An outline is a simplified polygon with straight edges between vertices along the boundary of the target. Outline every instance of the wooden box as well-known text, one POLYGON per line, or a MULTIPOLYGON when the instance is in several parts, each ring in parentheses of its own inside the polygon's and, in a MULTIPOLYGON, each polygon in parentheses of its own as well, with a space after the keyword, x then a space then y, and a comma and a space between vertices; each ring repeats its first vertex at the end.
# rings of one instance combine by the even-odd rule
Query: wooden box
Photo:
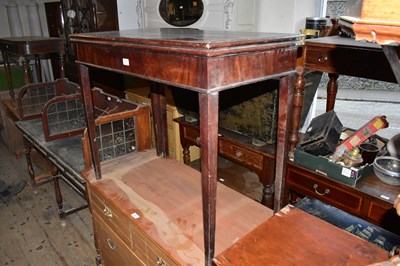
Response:
POLYGON ((347 16, 359 18, 365 20, 373 20, 396 21, 400 20, 400 0, 347 0, 346 3, 345 15, 347 16))
MULTIPOLYGON (((183 116, 178 110, 176 106, 170 90, 168 88, 166 91, 166 99, 167 103, 166 107, 167 111, 167 119, 168 139, 169 157, 183 162, 183 149, 180 142, 179 124, 174 122, 172 119, 183 116)), ((125 94, 126 99, 136 103, 151 103, 150 94, 150 89, 147 85, 143 87, 126 89, 125 94)), ((200 148, 194 146, 190 146, 191 161, 196 160, 200 158, 200 148)), ((152 124, 152 142, 154 147, 155 140, 154 135, 153 122, 152 124)))

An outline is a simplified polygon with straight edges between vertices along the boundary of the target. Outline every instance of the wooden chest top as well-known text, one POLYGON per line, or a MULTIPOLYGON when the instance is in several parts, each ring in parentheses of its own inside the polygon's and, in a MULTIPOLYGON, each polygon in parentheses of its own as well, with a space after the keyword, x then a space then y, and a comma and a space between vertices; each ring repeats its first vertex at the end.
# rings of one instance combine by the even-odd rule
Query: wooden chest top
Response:
MULTIPOLYGON (((90 171, 85 173, 86 178, 89 182, 90 189, 95 189, 97 194, 103 197, 117 208, 138 228, 161 249, 180 265, 204 265, 204 246, 202 212, 201 181, 199 172, 177 161, 158 157, 153 150, 140 152, 134 156, 130 155, 117 160, 102 163, 102 180, 95 180, 94 173, 90 171)), ((216 251, 220 253, 272 216, 273 212, 268 208, 221 184, 217 184, 216 251)))
POLYGON ((240 240, 214 259, 214 263, 219 266, 224 266, 233 265, 237 266, 278 265, 366 265, 387 260, 388 252, 380 248, 309 214, 299 209, 287 206, 244 238, 240 240))

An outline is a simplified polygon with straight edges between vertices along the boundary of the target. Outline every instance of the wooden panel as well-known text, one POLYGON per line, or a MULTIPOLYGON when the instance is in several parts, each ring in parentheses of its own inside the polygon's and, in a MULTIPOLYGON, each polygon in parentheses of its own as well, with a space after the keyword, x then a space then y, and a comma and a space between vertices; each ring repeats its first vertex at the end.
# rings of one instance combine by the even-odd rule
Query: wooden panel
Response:
POLYGON ((115 233, 94 213, 94 217, 93 221, 95 230, 96 240, 98 245, 97 247, 100 252, 102 265, 106 266, 121 265, 136 265, 134 266, 147 265, 140 260, 131 251, 115 233))
POLYGON ((366 214, 364 214, 365 219, 377 225, 398 235, 400 235, 400 228, 399 226, 400 222, 400 218, 397 214, 395 208, 393 208, 393 204, 387 203, 380 200, 374 199, 368 199, 366 206, 366 214))
MULTIPOLYGON (((117 160, 108 161, 102 164, 102 180, 96 181, 93 171, 89 171, 84 174, 92 187, 98 191, 102 198, 105 198, 115 206, 139 229, 161 250, 180 264, 204 265, 204 250, 202 218, 202 202, 199 172, 175 160, 158 158, 153 149, 121 157, 117 160)), ((221 184, 217 185, 217 208, 216 251, 221 252, 269 218, 272 214, 272 210, 221 184)))
POLYGON ((97 24, 97 31, 107 31, 118 30, 119 28, 118 22, 117 1, 113 0, 112 1, 108 0, 97 0, 95 1, 96 5, 96 17, 95 17, 97 24))
POLYGON ((110 227, 111 230, 116 233, 119 237, 127 246, 132 247, 132 236, 129 229, 130 228, 129 223, 130 225, 129 219, 126 217, 116 208, 109 202, 97 194, 96 190, 90 189, 90 195, 89 193, 90 199, 91 209, 92 213, 110 227))
POLYGON ((397 0, 346 0, 346 14, 344 15, 350 16, 357 17, 361 19, 368 20, 395 21, 398 21, 400 16, 400 2, 397 0))
POLYGON ((131 228, 132 228, 135 238, 134 242, 134 246, 137 251, 136 253, 138 257, 144 261, 146 265, 168 265, 166 266, 180 265, 156 244, 140 229, 136 225, 132 224, 131 228))
POLYGON ((306 170, 298 170, 301 168, 296 168, 291 165, 288 168, 286 183, 287 189, 295 191, 303 195, 310 196, 337 207, 350 213, 360 216, 363 200, 362 194, 355 191, 350 191, 343 188, 339 183, 331 181, 327 178, 316 173, 313 173, 306 170), (319 193, 324 194, 324 195, 317 194, 319 193))
MULTIPOLYGON (((386 81, 391 82, 396 82, 395 78, 392 71, 387 71, 391 69, 389 64, 382 50, 378 47, 373 50, 370 46, 349 48, 347 43, 343 43, 343 45, 332 46, 327 40, 325 47, 314 47, 312 44, 306 48, 305 66, 306 68, 330 73, 343 74, 353 76, 386 81), (370 62, 375 62, 372 64, 368 63, 370 62)), ((333 41, 336 38, 332 38, 333 41)))
POLYGON ((263 169, 263 156, 250 151, 249 149, 245 149, 232 144, 228 142, 220 141, 219 144, 219 150, 220 154, 229 159, 240 162, 242 165, 257 169, 260 171, 263 169))
POLYGON ((240 240, 215 258, 214 262, 217 266, 229 266, 233 265, 237 266, 290 265, 366 265, 387 260, 387 251, 383 250, 371 243, 367 242, 309 214, 299 209, 286 207, 280 211, 280 212, 264 223, 244 238, 240 240))
MULTIPOLYGON (((167 88, 166 93, 166 99, 167 103, 166 108, 167 123, 168 137, 168 142, 169 154, 170 158, 174 158, 179 161, 183 161, 183 149, 181 145, 180 140, 179 124, 173 121, 174 118, 182 116, 179 112, 175 104, 171 90, 167 88)), ((125 91, 125 98, 136 103, 150 103, 150 92, 149 87, 140 87, 136 88, 132 88, 125 91)), ((190 146, 191 162, 200 158, 200 149, 195 146, 190 146)), ((154 130, 154 126, 152 122, 152 146, 155 147, 154 130)))

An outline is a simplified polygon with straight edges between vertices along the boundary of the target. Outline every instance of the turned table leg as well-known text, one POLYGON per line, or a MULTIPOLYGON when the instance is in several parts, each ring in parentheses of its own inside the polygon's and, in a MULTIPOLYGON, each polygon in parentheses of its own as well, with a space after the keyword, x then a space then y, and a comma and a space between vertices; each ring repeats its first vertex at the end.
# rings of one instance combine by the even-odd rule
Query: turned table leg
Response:
POLYGON ((328 73, 329 81, 327 85, 327 95, 326 112, 333 110, 334 110, 334 107, 337 93, 338 87, 338 85, 337 80, 339 76, 340 75, 336 74, 328 73))
POLYGON ((290 132, 289 137, 289 157, 293 159, 293 153, 296 146, 299 141, 299 129, 302 110, 303 102, 303 94, 305 85, 304 72, 304 67, 296 67, 296 78, 294 86, 293 98, 292 107, 292 116, 290 132))
POLYGON ((57 167, 53 164, 51 164, 50 167, 54 185, 56 201, 58 208, 58 213, 60 220, 62 226, 64 227, 66 224, 65 219, 66 221, 66 214, 63 207, 63 200, 60 187, 59 180, 59 175, 57 167))
POLYGON ((37 185, 35 179, 35 174, 31 156, 32 146, 29 141, 27 141, 24 137, 25 154, 27 163, 28 171, 30 178, 31 182, 31 186, 34 194, 36 194, 38 193, 37 189, 37 185))

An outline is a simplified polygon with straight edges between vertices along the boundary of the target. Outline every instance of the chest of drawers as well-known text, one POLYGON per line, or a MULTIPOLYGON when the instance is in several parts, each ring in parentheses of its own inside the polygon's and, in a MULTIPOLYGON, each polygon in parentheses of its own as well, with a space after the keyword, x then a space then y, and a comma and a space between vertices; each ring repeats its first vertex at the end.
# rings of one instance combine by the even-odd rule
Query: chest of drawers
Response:
POLYGON ((318 173, 309 170, 297 165, 292 162, 288 162, 288 166, 285 189, 289 193, 291 202, 295 201, 298 195, 312 197, 336 207, 395 233, 400 235, 400 217, 396 215, 393 203, 399 192, 398 187, 390 186, 383 183, 372 173, 359 181, 355 187, 348 186, 318 173))
MULTIPOLYGON (((89 170, 84 173, 87 183, 91 210, 93 217, 96 245, 103 265, 204 265, 203 229, 202 228, 200 174, 199 172, 175 160, 156 157, 154 150, 147 150, 102 163, 102 180, 95 180, 93 171, 89 170)), ((216 240, 216 252, 221 252, 272 216, 272 210, 221 184, 217 186, 218 193, 216 240)))

